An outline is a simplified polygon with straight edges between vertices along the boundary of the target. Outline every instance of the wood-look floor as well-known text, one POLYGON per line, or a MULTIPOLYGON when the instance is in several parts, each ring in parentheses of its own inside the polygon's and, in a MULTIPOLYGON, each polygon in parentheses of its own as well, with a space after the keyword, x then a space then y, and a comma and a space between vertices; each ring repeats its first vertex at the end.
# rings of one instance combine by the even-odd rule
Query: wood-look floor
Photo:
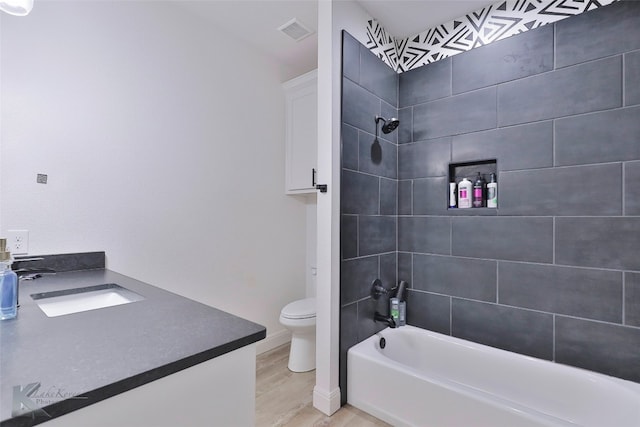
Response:
POLYGON ((304 427, 319 426, 354 427, 387 426, 390 425, 349 405, 345 405, 330 417, 315 409, 312 404, 312 394, 315 383, 315 370, 303 373, 293 373, 287 369, 289 345, 284 345, 257 356, 256 365, 257 372, 256 387, 256 427, 304 427))

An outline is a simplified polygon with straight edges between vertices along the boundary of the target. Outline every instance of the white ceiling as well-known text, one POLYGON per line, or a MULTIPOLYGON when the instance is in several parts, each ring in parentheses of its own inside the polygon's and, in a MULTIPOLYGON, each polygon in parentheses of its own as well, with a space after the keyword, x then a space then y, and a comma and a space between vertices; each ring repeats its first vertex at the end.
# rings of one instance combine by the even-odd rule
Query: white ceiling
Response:
MULTIPOLYGON (((227 32, 252 45, 257 49, 278 61, 283 69, 283 77, 287 79, 311 70, 317 67, 317 34, 315 34, 297 43, 276 29, 291 19, 296 18, 317 32, 317 0, 179 0, 180 6, 222 28, 227 32)), ((444 23, 495 2, 497 0, 355 0, 372 16, 377 19, 390 34, 397 38, 403 38, 417 34, 433 26, 444 23)))

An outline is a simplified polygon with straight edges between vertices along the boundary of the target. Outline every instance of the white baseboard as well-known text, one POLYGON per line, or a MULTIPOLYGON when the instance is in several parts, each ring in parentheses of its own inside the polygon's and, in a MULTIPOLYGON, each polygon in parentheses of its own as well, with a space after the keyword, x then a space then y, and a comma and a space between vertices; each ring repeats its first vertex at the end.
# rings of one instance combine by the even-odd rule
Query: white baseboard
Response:
POLYGON ((269 335, 263 340, 256 343, 256 354, 260 354, 275 348, 279 346, 287 343, 291 341, 291 332, 285 329, 269 335))
POLYGON ((319 389, 317 385, 315 385, 313 393, 313 406, 320 411, 329 416, 336 412, 341 406, 341 397, 340 388, 336 388, 329 392, 319 389))

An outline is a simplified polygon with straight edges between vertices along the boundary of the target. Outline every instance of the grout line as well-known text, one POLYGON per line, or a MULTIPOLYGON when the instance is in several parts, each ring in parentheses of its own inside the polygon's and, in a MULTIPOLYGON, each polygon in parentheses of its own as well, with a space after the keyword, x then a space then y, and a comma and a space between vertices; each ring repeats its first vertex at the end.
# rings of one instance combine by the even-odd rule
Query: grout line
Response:
POLYGON ((412 252, 411 256, 410 269, 410 276, 411 280, 410 285, 411 288, 415 289, 414 278, 414 266, 413 268, 414 262, 414 255, 412 252))
POLYGON ((378 210, 377 215, 383 215, 381 214, 382 210, 381 208, 382 202, 382 186, 380 177, 378 177, 378 210))
POLYGON ((622 191, 621 197, 622 209, 622 217, 626 216, 626 202, 625 204, 626 196, 625 198, 626 192, 626 187, 625 183, 626 179, 625 180, 626 172, 626 162, 622 162, 621 164, 622 170, 622 184, 621 188, 622 187, 621 191, 622 191))
POLYGON ((356 215, 356 257, 360 258, 360 248, 359 241, 360 243, 359 229, 360 215, 356 215))
POLYGON ((622 97, 622 107, 626 107, 626 98, 625 94, 626 90, 625 77, 626 76, 625 69, 626 57, 626 53, 622 53, 624 54, 621 54, 622 60, 622 72, 621 81, 622 89, 621 93, 622 97))
POLYGON ((626 323, 626 303, 625 305, 626 297, 626 273, 623 272, 622 277, 622 317, 621 321, 622 325, 627 326, 626 323))
POLYGON ((449 333, 452 337, 453 333, 453 309, 452 305, 453 297, 451 296, 449 296, 449 307, 450 311, 449 320, 449 333))
POLYGON ((556 23, 553 23, 552 26, 553 43, 552 52, 552 62, 553 66, 552 70, 556 70, 556 43, 557 45, 556 34, 557 30, 556 23))
POLYGON ((453 88, 453 57, 451 57, 449 61, 450 63, 450 96, 452 96, 454 95, 453 88))
POLYGON ((556 121, 554 118, 552 121, 552 167, 556 167, 557 166, 556 161, 556 121))
POLYGON ((453 256, 453 221, 454 220, 450 219, 449 224, 450 237, 449 248, 449 255, 447 256, 453 256))
POLYGON ((499 265, 500 261, 496 261, 496 303, 499 304, 500 304, 500 300, 499 296, 500 292, 500 288, 499 283, 500 285, 499 272, 499 265))
POLYGON ((553 217, 552 228, 552 263, 550 264, 556 265, 556 217, 553 217))
POLYGON ((556 314, 554 313, 552 317, 552 361, 556 362, 556 314))

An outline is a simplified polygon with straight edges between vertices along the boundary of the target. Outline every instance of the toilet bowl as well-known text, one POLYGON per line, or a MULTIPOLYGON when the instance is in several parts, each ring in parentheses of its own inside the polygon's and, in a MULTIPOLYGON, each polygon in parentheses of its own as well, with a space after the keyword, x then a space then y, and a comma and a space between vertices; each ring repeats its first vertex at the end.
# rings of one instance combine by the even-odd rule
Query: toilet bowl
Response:
POLYGON ((315 339, 316 321, 316 302, 315 298, 308 298, 288 303, 281 311, 279 320, 281 324, 291 331, 292 336, 288 367, 292 372, 305 372, 315 369, 316 343, 315 339))

